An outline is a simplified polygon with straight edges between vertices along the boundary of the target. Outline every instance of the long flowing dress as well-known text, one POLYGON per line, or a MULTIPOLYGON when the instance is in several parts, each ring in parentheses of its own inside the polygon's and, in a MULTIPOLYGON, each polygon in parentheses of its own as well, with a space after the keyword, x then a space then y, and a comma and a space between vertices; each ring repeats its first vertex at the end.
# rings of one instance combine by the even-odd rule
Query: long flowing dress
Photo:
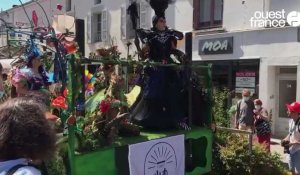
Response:
MULTIPOLYGON (((133 105, 131 113, 131 119, 136 123, 148 129, 165 129, 174 128, 180 120, 187 116, 187 108, 186 91, 184 83, 185 76, 184 72, 180 71, 173 67, 161 66, 155 67, 146 67, 144 70, 144 74, 141 79, 140 84, 142 91, 137 102, 133 105)), ((151 30, 144 30, 140 29, 138 32, 139 36, 149 47, 149 56, 151 61, 160 62, 174 63, 173 59, 171 59, 171 54, 173 50, 172 44, 183 37, 182 33, 177 31, 168 29, 162 32, 151 30)))

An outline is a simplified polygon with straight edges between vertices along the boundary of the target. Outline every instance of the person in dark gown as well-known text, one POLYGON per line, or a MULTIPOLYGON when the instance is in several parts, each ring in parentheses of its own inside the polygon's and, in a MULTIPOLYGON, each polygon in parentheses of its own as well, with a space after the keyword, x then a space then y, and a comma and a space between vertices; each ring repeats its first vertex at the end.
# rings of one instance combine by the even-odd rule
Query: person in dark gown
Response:
MULTIPOLYGON (((182 125, 187 117, 187 92, 185 86, 185 74, 182 70, 178 70, 174 67, 166 66, 159 66, 155 67, 148 67, 144 68, 144 74, 141 79, 139 84, 141 87, 142 91, 136 103, 132 106, 131 117, 132 121, 148 129, 168 129, 175 128, 182 125)), ((179 52, 176 48, 176 41, 183 39, 183 34, 178 31, 170 29, 166 26, 166 21, 164 13, 155 11, 157 15, 153 17, 153 27, 151 30, 141 29, 137 29, 137 35, 141 41, 145 44, 148 51, 148 59, 151 61, 170 64, 173 63, 180 63, 181 60, 172 59, 171 55, 179 52)))

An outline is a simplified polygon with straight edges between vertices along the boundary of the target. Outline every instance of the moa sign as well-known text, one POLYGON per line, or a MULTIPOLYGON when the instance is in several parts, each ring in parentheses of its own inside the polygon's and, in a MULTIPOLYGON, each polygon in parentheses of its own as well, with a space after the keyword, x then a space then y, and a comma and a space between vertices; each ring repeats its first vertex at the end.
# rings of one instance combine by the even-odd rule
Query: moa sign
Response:
POLYGON ((228 54, 233 53, 233 37, 226 37, 222 38, 208 39, 203 40, 199 40, 199 55, 203 55, 220 54, 228 54))

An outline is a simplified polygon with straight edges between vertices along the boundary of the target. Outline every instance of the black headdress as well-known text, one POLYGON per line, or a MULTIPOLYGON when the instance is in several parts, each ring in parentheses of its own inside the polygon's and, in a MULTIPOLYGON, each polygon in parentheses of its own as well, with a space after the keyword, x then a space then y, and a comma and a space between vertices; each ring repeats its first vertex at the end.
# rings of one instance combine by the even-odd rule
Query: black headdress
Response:
POLYGON ((152 8, 155 12, 155 17, 154 15, 152 22, 154 27, 158 20, 158 19, 162 17, 163 18, 165 19, 165 11, 168 7, 168 5, 175 2, 175 0, 147 0, 152 8))

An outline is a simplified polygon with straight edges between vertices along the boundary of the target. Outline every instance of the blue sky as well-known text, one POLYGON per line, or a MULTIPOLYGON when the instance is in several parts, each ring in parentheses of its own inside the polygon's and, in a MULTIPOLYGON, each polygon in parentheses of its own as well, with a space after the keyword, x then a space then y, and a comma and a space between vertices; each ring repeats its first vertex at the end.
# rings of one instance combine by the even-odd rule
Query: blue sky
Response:
MULTIPOLYGON (((3 9, 1 10, 6 10, 12 7, 12 5, 16 4, 14 5, 20 5, 20 4, 19 0, 0 0, 0 10, 3 9)), ((23 3, 30 1, 31 0, 22 0, 22 4, 23 3)))

